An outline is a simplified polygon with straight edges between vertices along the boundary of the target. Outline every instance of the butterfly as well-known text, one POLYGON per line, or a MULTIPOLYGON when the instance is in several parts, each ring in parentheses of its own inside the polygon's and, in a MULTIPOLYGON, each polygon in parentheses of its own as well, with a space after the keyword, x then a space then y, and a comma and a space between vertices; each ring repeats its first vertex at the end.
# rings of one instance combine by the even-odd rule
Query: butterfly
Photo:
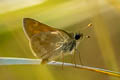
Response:
MULTIPOLYGON (((77 47, 79 43, 79 40, 83 39, 84 37, 83 33, 70 33, 63 30, 52 27, 42 23, 36 20, 29 18, 24 18, 23 21, 23 25, 24 31, 29 40, 31 49, 32 49, 34 56, 38 57, 38 58, 42 59, 42 63, 45 63, 55 59, 62 55, 64 56, 65 55, 71 54, 76 51, 77 51, 77 47)), ((91 36, 87 36, 88 38, 91 36)), ((91 26, 91 24, 88 25, 91 26)))

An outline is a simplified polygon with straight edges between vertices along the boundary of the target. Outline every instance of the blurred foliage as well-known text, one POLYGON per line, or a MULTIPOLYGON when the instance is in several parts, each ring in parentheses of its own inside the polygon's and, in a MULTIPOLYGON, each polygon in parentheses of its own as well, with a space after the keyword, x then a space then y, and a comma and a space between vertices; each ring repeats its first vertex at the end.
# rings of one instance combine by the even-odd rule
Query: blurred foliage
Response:
MULTIPOLYGON (((32 53, 29 47, 29 43, 25 35, 24 34, 22 27, 22 22, 23 18, 27 17, 35 19, 43 23, 47 24, 51 26, 65 30, 69 32, 77 32, 82 31, 84 34, 92 36, 90 37, 92 38, 82 41, 79 46, 80 53, 82 57, 82 61, 85 65, 103 68, 110 69, 116 71, 120 71, 119 66, 120 56, 119 51, 120 53, 120 44, 119 46, 120 40, 120 36, 119 38, 120 30, 120 26, 119 28, 120 22, 120 9, 119 4, 120 6, 120 1, 118 0, 92 0, 94 1, 86 0, 47 0, 42 3, 36 5, 32 5, 28 7, 23 8, 12 11, 10 11, 0 14, 0 56, 3 57, 18 57, 35 58, 32 53), (95 28, 91 29, 81 30, 88 24, 92 22, 95 28)), ((76 70, 69 68, 64 68, 64 70, 63 71, 61 67, 48 66, 34 65, 15 65, 11 66, 0 66, 0 80, 28 80, 26 79, 33 80, 64 80, 74 80, 72 79, 79 80, 102 80, 100 79, 109 80, 120 80, 115 78, 100 74, 101 73, 92 72, 85 70, 76 70)), ((65 59, 66 62, 71 62, 71 56, 66 56, 65 59)), ((78 58, 77 60, 78 64, 79 64, 78 58)), ((18 5, 14 5, 15 7, 18 5)))

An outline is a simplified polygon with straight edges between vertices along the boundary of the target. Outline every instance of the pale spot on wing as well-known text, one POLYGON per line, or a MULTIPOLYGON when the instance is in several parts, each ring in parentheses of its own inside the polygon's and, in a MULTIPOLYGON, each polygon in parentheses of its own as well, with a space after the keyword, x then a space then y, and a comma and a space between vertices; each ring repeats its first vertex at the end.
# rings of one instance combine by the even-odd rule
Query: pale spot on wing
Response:
POLYGON ((53 31, 55 32, 51 32, 51 34, 58 34, 58 31, 53 31))

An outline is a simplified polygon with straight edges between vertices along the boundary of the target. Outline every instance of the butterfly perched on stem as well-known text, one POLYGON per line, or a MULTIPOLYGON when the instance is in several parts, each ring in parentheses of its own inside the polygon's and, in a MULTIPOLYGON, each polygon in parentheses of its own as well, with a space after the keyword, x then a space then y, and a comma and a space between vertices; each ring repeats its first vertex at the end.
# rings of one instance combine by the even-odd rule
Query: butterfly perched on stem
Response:
MULTIPOLYGON (((31 48, 33 52, 34 56, 38 57, 38 58, 42 59, 42 63, 46 63, 62 55, 64 58, 64 54, 65 55, 69 54, 74 53, 74 55, 79 52, 77 48, 78 45, 80 40, 85 38, 89 38, 91 36, 86 36, 82 33, 69 33, 63 30, 48 26, 48 25, 41 23, 40 22, 30 18, 24 18, 23 21, 23 25, 24 31, 29 40, 31 48)), ((80 65, 78 66, 76 66, 76 68, 80 68, 88 70, 97 72, 107 74, 113 76, 120 77, 120 73, 118 72, 108 70, 104 69, 91 67, 80 65)), ((87 25, 87 28, 92 26, 91 22, 90 24, 87 25)), ((74 64, 70 64, 66 63, 67 66, 71 66, 74 64)), ((63 60, 64 62, 64 59, 63 60)))
MULTIPOLYGON (((29 18, 24 18, 23 21, 24 32, 25 32, 29 40, 31 48, 33 52, 34 56, 38 57, 38 58, 42 59, 42 63, 45 63, 52 60, 57 58, 58 57, 62 55, 62 56, 73 53, 73 52, 77 50, 77 45, 79 44, 79 40, 83 39, 84 37, 83 33, 69 33, 63 30, 52 27, 49 26, 33 19, 29 18)), ((89 36, 84 36, 87 37, 89 38, 89 36)), ((90 23, 89 26, 91 26, 90 23)))

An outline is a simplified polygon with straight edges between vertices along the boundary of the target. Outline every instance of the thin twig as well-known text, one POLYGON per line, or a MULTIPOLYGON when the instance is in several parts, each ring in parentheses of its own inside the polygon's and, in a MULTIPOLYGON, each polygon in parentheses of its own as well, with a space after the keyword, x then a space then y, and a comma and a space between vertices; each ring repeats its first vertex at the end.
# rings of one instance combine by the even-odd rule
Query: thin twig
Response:
MULTIPOLYGON (((40 59, 36 59, 22 58, 13 58, 5 57, 1 57, 0 59, 0 63, 1 67, 3 65, 15 65, 28 64, 40 64, 42 60, 40 59)), ((79 69, 83 69, 87 70, 101 73, 106 74, 111 76, 120 77, 120 72, 117 72, 109 70, 97 68, 91 67, 80 65, 76 65, 76 68, 74 64, 69 63, 65 63, 64 62, 64 66, 66 66, 79 69)), ((52 61, 46 64, 56 66, 61 66, 63 63, 61 62, 52 61)))

